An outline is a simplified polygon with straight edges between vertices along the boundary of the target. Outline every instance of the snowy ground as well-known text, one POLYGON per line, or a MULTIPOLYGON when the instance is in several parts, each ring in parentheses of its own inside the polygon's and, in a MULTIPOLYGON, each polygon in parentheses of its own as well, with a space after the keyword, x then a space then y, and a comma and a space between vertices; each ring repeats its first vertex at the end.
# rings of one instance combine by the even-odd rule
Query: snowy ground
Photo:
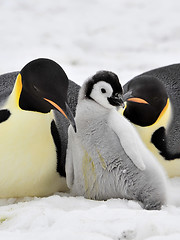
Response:
MULTIPOLYGON (((180 0, 174 0, 135 0, 93 0, 89 1, 85 0, 0 0, 0 73, 19 70, 30 60, 40 57, 48 57, 60 63, 70 78, 80 84, 90 75, 101 69, 112 70, 118 74, 122 83, 142 72, 162 66, 179 62, 180 50, 180 0)), ((46 240, 51 239, 106 240, 111 239, 115 240, 132 239, 139 240, 143 239, 154 240, 180 240, 180 178, 170 180, 172 187, 169 191, 170 203, 160 211, 143 211, 137 202, 117 199, 112 199, 105 202, 91 201, 80 197, 74 198, 64 194, 59 194, 46 198, 0 200, 0 239, 46 240)))

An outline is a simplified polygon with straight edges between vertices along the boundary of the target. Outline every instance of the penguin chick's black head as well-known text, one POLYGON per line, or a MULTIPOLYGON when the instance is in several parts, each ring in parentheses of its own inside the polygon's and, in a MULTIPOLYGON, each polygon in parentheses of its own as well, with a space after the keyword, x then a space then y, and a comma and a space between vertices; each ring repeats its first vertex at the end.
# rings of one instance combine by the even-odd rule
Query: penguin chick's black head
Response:
POLYGON ((157 78, 149 76, 140 76, 133 79, 127 83, 124 87, 124 100, 128 101, 127 102, 127 105, 124 111, 124 116, 130 120, 133 123, 140 126, 149 126, 155 123, 163 110, 164 110, 168 103, 168 96, 165 87, 157 78))
POLYGON ((85 93, 85 97, 91 99, 95 100, 97 102, 106 107, 108 104, 114 106, 123 106, 122 91, 123 93, 122 87, 120 83, 117 75, 112 72, 108 71, 99 71, 87 81, 86 86, 85 93))
POLYGON ((35 111, 43 113, 47 113, 51 111, 51 109, 55 109, 61 112, 65 117, 69 119, 71 123, 75 126, 74 120, 70 110, 67 103, 68 78, 66 74, 62 68, 55 62, 49 59, 40 58, 32 61, 27 64, 20 72, 17 79, 21 78, 22 83, 22 87, 19 99, 19 107, 24 110, 31 111, 35 111))

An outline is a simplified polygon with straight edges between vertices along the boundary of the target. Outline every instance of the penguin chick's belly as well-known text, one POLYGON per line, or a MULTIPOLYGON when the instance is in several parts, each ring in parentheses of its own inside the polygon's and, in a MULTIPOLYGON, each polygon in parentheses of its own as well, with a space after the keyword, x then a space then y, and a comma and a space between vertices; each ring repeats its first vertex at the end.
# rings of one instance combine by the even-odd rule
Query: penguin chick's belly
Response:
POLYGON ((116 173, 117 170, 112 172, 108 170, 103 159, 100 159, 101 162, 98 167, 90 157, 87 158, 87 153, 85 152, 83 160, 83 165, 82 167, 83 171, 84 189, 84 193, 83 195, 87 198, 99 200, 106 200, 112 198, 121 198, 125 197, 124 191, 122 191, 123 187, 123 182, 116 173))
POLYGON ((98 124, 99 128, 96 128, 96 134, 90 138, 88 130, 83 133, 84 137, 82 138, 79 137, 80 131, 77 134, 76 142, 76 146, 80 146, 78 150, 76 148, 76 155, 74 165, 74 183, 72 187, 71 191, 73 195, 82 195, 87 198, 99 200, 106 200, 110 198, 122 198, 124 197, 129 198, 126 192, 126 170, 133 165, 130 160, 126 155, 124 151, 119 144, 119 141, 116 135, 112 132, 110 128, 105 125, 98 124), (109 144, 113 142, 113 145, 109 144))
POLYGON ((29 196, 47 196, 57 191, 62 191, 66 190, 65 178, 61 177, 56 170, 57 164, 56 148, 51 133, 51 123, 53 119, 53 113, 45 114, 34 112, 23 111, 19 110, 12 112, 8 120, 0 124, 0 134, 1 132, 0 141, 0 198, 22 197, 29 196))
POLYGON ((123 164, 119 157, 115 158, 113 162, 108 165, 105 160, 98 151, 97 156, 95 159, 88 154, 86 150, 84 150, 81 166, 82 167, 78 169, 81 171, 81 177, 79 176, 80 172, 78 173, 78 177, 75 181, 75 183, 72 189, 72 194, 77 195, 82 195, 88 199, 101 200, 106 200, 112 198, 123 198, 132 199, 134 198, 127 193, 127 186, 131 181, 128 176, 127 172, 129 168, 129 162, 131 166, 130 160, 127 160, 127 166, 126 163, 123 164))

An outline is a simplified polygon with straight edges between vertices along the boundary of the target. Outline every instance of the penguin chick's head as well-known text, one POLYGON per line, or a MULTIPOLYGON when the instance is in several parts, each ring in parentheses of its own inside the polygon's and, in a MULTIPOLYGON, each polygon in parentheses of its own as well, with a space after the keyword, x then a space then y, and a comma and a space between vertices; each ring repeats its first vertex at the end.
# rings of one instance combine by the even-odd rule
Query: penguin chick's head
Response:
POLYGON ((124 88, 125 93, 124 94, 124 100, 127 101, 127 104, 123 114, 128 119, 133 123, 142 127, 149 126, 155 123, 163 112, 168 108, 169 102, 168 96, 165 87, 157 78, 149 76, 140 76, 133 79, 126 84, 124 88))
POLYGON ((106 71, 99 71, 93 76, 87 80, 82 88, 83 89, 81 92, 80 98, 83 99, 85 98, 93 100, 104 107, 110 109, 114 107, 124 106, 122 95, 123 90, 118 78, 117 75, 112 72, 106 71))
POLYGON ((43 113, 47 113, 54 109, 60 112, 68 119, 75 129, 75 124, 73 116, 71 112, 67 103, 68 78, 66 74, 62 68, 55 62, 49 59, 40 58, 32 61, 27 64, 20 72, 17 78, 16 82, 18 82, 18 88, 22 88, 18 91, 20 96, 16 95, 19 101, 18 104, 22 110, 31 111, 35 111, 43 113))

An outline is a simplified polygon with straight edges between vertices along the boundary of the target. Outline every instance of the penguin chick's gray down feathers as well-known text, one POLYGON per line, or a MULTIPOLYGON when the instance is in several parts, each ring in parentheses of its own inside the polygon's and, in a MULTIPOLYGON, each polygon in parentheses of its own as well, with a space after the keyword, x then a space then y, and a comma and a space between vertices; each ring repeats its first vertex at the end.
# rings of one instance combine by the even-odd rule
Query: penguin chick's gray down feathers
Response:
POLYGON ((122 96, 122 89, 117 76, 111 72, 101 71, 96 74, 85 82, 80 90, 75 120, 76 122, 77 132, 75 133, 72 127, 69 127, 68 136, 68 144, 66 160, 66 178, 68 187, 71 189, 71 193, 76 196, 81 195, 91 199, 102 200, 106 200, 110 198, 125 198, 140 201, 145 209, 160 209, 162 205, 166 203, 166 176, 160 165, 155 161, 151 154, 144 146, 133 127, 126 119, 117 112, 117 107, 123 105, 122 96))

